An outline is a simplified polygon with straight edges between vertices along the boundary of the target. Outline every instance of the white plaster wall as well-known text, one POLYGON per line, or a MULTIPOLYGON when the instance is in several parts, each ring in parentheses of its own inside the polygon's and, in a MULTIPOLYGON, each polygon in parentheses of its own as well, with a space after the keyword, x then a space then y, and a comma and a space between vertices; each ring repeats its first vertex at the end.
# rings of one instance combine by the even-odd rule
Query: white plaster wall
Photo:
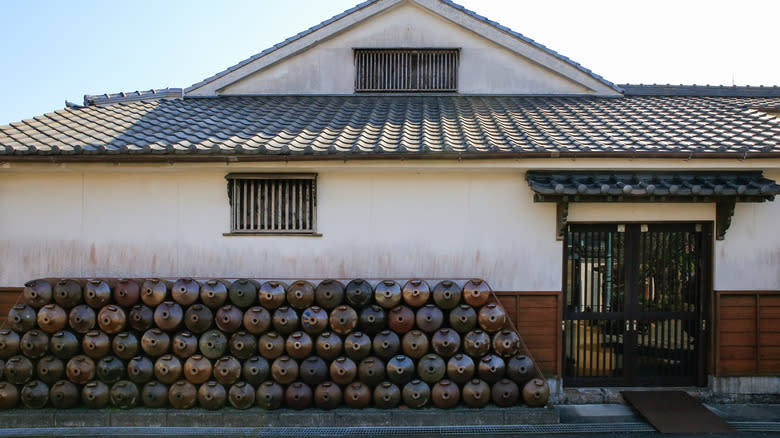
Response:
POLYGON ((574 94, 593 93, 590 89, 453 23, 442 18, 413 3, 407 3, 373 17, 330 39, 320 42, 309 49, 268 67, 220 90, 218 94, 354 94, 355 72, 352 49, 359 48, 460 48, 459 93, 468 94, 574 94))

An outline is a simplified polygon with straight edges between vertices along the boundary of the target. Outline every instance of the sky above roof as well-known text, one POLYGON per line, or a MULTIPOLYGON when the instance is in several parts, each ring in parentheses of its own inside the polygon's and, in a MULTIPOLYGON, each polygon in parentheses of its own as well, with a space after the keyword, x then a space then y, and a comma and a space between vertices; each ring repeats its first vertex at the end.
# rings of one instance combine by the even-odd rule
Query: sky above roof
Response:
MULTIPOLYGON (((357 4, 360 0, 290 0, 283 2, 264 0, 182 0, 115 2, 92 0, 2 0, 0 7, 3 24, 0 29, 0 125, 63 108, 65 99, 81 104, 84 95, 169 87, 187 87, 357 4)), ((457 0, 459 4, 520 33, 577 62, 614 83, 650 83, 746 85, 780 85, 780 58, 777 54, 776 19, 780 14, 780 2, 761 0, 724 1, 720 0, 655 0, 651 1, 571 0, 522 1, 518 0, 457 0)))

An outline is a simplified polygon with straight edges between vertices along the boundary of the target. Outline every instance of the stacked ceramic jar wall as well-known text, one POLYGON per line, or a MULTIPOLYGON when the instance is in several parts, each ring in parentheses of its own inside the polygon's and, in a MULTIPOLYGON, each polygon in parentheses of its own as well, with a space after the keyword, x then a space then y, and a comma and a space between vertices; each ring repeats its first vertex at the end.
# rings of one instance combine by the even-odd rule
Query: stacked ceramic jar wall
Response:
POLYGON ((240 410, 256 406, 266 409, 316 407, 321 409, 407 406, 448 408, 461 404, 474 408, 487 406, 544 405, 550 393, 544 380, 538 377, 532 361, 523 353, 519 336, 509 328, 503 309, 494 302, 486 281, 440 281, 432 287, 424 280, 370 282, 358 279, 343 283, 335 280, 282 282, 245 279, 200 281, 184 278, 174 282, 156 279, 63 280, 59 281, 34 280, 25 285, 22 304, 14 306, 8 316, 9 327, 0 331, 0 409, 53 407, 130 408, 134 406, 219 409, 228 405, 240 410))

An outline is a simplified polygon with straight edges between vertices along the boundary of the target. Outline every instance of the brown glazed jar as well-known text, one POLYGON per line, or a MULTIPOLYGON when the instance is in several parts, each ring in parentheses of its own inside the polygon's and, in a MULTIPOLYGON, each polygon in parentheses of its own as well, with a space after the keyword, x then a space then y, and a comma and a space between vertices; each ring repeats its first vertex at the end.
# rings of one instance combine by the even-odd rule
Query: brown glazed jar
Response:
POLYGON ((290 285, 287 289, 286 298, 287 303, 292 307, 298 310, 302 310, 310 306, 314 303, 315 297, 314 286, 307 281, 301 280, 297 280, 290 285))
POLYGON ((466 304, 462 304, 451 310, 449 314, 449 322, 451 327, 461 334, 467 333, 475 328, 477 324, 477 314, 473 307, 466 304))
POLYGON ((151 308, 142 304, 137 304, 131 308, 128 317, 128 325, 134 330, 141 332, 147 330, 153 326, 154 322, 153 316, 154 314, 151 308))
POLYGON ((329 320, 327 312, 319 306, 312 306, 302 311, 301 318, 301 324, 304 331, 313 335, 321 333, 327 329, 329 320))
POLYGON ((112 341, 112 350, 115 355, 121 359, 128 360, 134 357, 138 354, 140 347, 138 339, 133 333, 127 332, 116 334, 112 341))
POLYGON ((271 381, 265 381, 257 387, 256 394, 256 402, 259 407, 266 410, 274 410, 280 408, 285 398, 282 386, 275 382, 271 381))
POLYGON ((154 363, 147 356, 137 356, 129 361, 127 368, 128 379, 137 384, 142 384, 151 380, 154 376, 154 363))
POLYGON ((409 408, 416 409, 422 408, 429 402, 431 393, 430 388, 425 382, 415 379, 405 385, 402 390, 402 398, 404 402, 409 408))
POLYGON ((372 305, 362 309, 359 316, 358 324, 358 328, 369 336, 373 336, 381 331, 386 329, 387 325, 387 317, 384 309, 377 305, 372 305))
POLYGON ((33 380, 24 385, 21 391, 21 399, 22 403, 26 408, 33 409, 41 409, 49 402, 49 388, 46 384, 39 380, 33 380))
POLYGON ((370 355, 372 343, 370 337, 360 332, 353 332, 347 336, 344 342, 344 353, 350 358, 354 360, 360 360, 365 358, 370 355))
POLYGON ((375 387, 373 394, 373 400, 376 407, 380 409, 392 409, 399 406, 401 399, 401 394, 400 389, 396 385, 389 382, 384 382, 375 387))
POLYGON ((211 378, 213 369, 210 360, 199 354, 190 357, 186 360, 183 367, 183 371, 185 379, 190 382, 197 385, 202 384, 209 380, 211 378))
POLYGON ((449 280, 445 280, 438 283, 434 288, 432 293, 434 302, 438 307, 444 310, 449 310, 457 307, 460 303, 462 293, 462 289, 455 283, 449 280))
POLYGON ((297 379, 299 372, 299 367, 296 361, 288 356, 282 356, 274 360, 271 367, 271 374, 273 379, 277 382, 283 385, 287 385, 293 382, 297 379))
POLYGON ((224 355, 227 345, 227 340, 224 334, 218 330, 210 330, 201 335, 198 345, 202 355, 210 359, 216 359, 224 355))
POLYGON ((227 393, 223 385, 213 381, 211 381, 199 387, 197 396, 198 404, 203 408, 209 410, 217 410, 221 409, 226 405, 227 399, 227 393))
POLYGON ((201 287, 200 294, 201 302, 211 309, 216 309, 224 306, 228 296, 228 290, 226 286, 223 282, 216 280, 208 280, 201 287))
POLYGON ((491 289, 487 282, 480 279, 471 279, 463 285, 463 298, 467 305, 479 308, 486 304, 490 298, 491 294, 491 289))
POLYGON ((172 341, 172 352, 177 356, 183 359, 190 357, 198 351, 198 338, 190 332, 184 331, 175 335, 172 341))
POLYGON ((45 305, 50 303, 53 297, 53 293, 51 285, 44 280, 38 279, 27 282, 24 286, 23 296, 24 304, 37 309, 45 305))
POLYGON ((4 329, 0 331, 0 359, 7 359, 19 353, 20 339, 19 335, 15 331, 4 329))
MULTIPOLYGON (((78 355, 69 360, 66 365, 66 377, 72 382, 78 384, 85 384, 90 381, 95 379, 96 372, 95 371, 95 362, 90 358, 83 355, 78 355)), ((8 372, 8 365, 6 365, 6 375, 8 372)))
POLYGON ((267 332, 260 337, 258 341, 258 350, 261 356, 267 359, 275 359, 284 354, 285 344, 285 339, 276 332, 267 332))
POLYGON ((200 284, 192 278, 184 278, 176 280, 171 289, 171 294, 174 301, 182 306, 189 306, 193 304, 198 300, 200 293, 200 284))
POLYGON ((88 409, 101 409, 107 407, 110 401, 109 388, 106 384, 98 381, 92 381, 83 386, 81 393, 81 401, 88 409))
POLYGON ((536 375, 535 367, 532 359, 525 355, 517 354, 507 361, 506 366, 506 376, 522 387, 523 386, 536 375))
POLYGON ((462 397, 466 405, 470 408, 483 408, 490 402, 491 396, 491 388, 485 381, 478 379, 474 379, 464 385, 462 391, 462 397))
POLYGON ((492 333, 499 331, 503 327, 506 322, 506 315, 502 308, 494 303, 490 303, 482 307, 479 312, 478 319, 480 327, 487 332, 492 333))
POLYGON ((269 378, 270 371, 270 366, 267 360, 259 356, 254 356, 244 361, 242 367, 242 379, 248 383, 256 387, 269 378))
POLYGON ((506 378, 502 378, 493 384, 492 389, 492 399, 494 404, 500 407, 509 407, 517 404, 520 394, 518 385, 514 382, 506 378))
POLYGON ((111 384, 123 379, 125 376, 125 365, 120 359, 114 356, 105 356, 96 363, 96 375, 98 380, 107 383, 111 384))
POLYGON ((79 391, 76 385, 68 381, 61 380, 52 385, 49 394, 49 398, 53 407, 57 409, 69 409, 75 406, 79 401, 79 391))
POLYGON ((7 319, 11 324, 11 329, 18 333, 24 333, 34 328, 37 323, 35 310, 29 306, 21 304, 17 304, 12 307, 7 315, 7 319))
POLYGON ((527 382, 523 388, 522 393, 523 400, 525 404, 531 407, 542 407, 546 405, 550 395, 550 389, 545 379, 535 378, 527 382))
POLYGON ((432 333, 439 329, 442 325, 444 320, 443 312, 439 308, 432 304, 428 304, 416 311, 415 322, 420 330, 426 333, 432 333))
POLYGON ((435 332, 431 339, 431 345, 434 352, 439 355, 445 358, 448 358, 452 356, 460 349, 461 339, 457 332, 448 328, 444 328, 435 332))
POLYGON ((184 315, 184 322, 187 329, 196 334, 199 334, 204 332, 211 328, 214 318, 213 312, 209 308, 202 304, 194 304, 187 308, 184 315))
POLYGON ((387 362, 386 369, 386 373, 388 380, 399 385, 404 385, 413 379, 415 374, 416 368, 412 359, 404 355, 396 355, 387 362))
POLYGON ((231 356, 224 356, 215 361, 213 369, 213 374, 215 378, 219 383, 227 385, 233 384, 239 380, 241 376, 242 368, 241 363, 235 358, 231 356))
POLYGON ((17 387, 11 383, 5 382, 0 381, 0 410, 6 410, 15 408, 18 403, 19 399, 19 393, 17 387))
POLYGON ((467 333, 463 341, 463 348, 465 353, 474 358, 479 358, 485 356, 490 351, 491 343, 489 335, 485 332, 478 329, 467 333))
POLYGON ((402 293, 400 285, 393 280, 382 280, 375 286, 374 295, 374 301, 380 306, 386 309, 391 309, 398 306, 401 302, 402 298, 402 293))
MULTIPOLYGON (((59 359, 52 356, 46 356, 39 360, 36 365, 36 374, 39 380, 43 381, 45 383, 50 385, 63 378, 65 365, 62 360, 59 359)), ((0 379, 2 379, 2 372, 0 372, 0 379)))
POLYGON ((418 361, 417 366, 417 373, 420 378, 427 383, 433 384, 444 378, 447 370, 447 365, 441 357, 435 354, 427 354, 418 361))
POLYGON ((345 385, 354 381, 357 375, 357 367, 355 363, 352 359, 342 356, 334 360, 330 365, 330 379, 340 385, 345 385))
POLYGON ((154 375, 157 380, 165 384, 172 384, 181 378, 182 374, 182 366, 179 359, 172 355, 166 354, 157 359, 154 366, 154 375))
POLYGON ((315 290, 315 300, 318 305, 323 308, 329 310, 334 308, 342 303, 344 296, 344 285, 336 280, 326 279, 319 283, 315 290))
POLYGON ((318 336, 315 345, 316 354, 326 360, 332 360, 341 355, 343 351, 343 342, 340 337, 330 332, 324 332, 318 336))
POLYGON ((362 409, 370 405, 372 398, 372 394, 370 388, 365 384, 361 382, 354 382, 345 387, 344 396, 343 398, 345 403, 349 408, 356 409, 362 409))
POLYGON ((329 410, 335 409, 341 404, 342 398, 342 392, 339 386, 332 382, 324 382, 316 386, 314 393, 314 404, 318 409, 329 410))
POLYGON ((419 279, 412 279, 405 284, 402 290, 402 296, 405 303, 409 306, 415 308, 420 307, 426 304, 430 297, 430 287, 426 281, 419 279))
POLYGON ((418 359, 424 356, 429 351, 429 340, 425 333, 418 330, 412 330, 404 335, 402 341, 402 349, 404 354, 414 359, 418 359))
POLYGON ((443 379, 434 385, 432 391, 432 401, 435 406, 441 409, 448 409, 456 406, 460 399, 460 390, 457 384, 447 379, 443 379))
POLYGON ((37 320, 38 325, 45 333, 54 333, 64 329, 68 322, 68 316, 64 309, 55 304, 48 304, 38 309, 37 320))
POLYGON ((374 354, 380 358, 386 360, 397 354, 401 347, 401 341, 396 333, 388 330, 385 330, 374 336, 372 343, 374 354))
POLYGON ((154 311, 154 321, 158 328, 164 331, 173 331, 178 329, 183 320, 183 311, 180 305, 171 301, 165 301, 157 306, 154 311))
POLYGON ((111 342, 109 336, 100 331, 94 330, 86 333, 82 340, 82 349, 84 354, 94 359, 99 359, 108 354, 111 350, 111 342))
POLYGON ((307 408, 311 405, 313 396, 311 389, 309 386, 301 382, 296 382, 287 387, 285 394, 285 400, 288 407, 297 410, 302 410, 307 408))
POLYGON ((356 328, 358 320, 358 316, 356 311, 351 306, 341 305, 333 309, 330 314, 329 321, 332 333, 333 332, 340 335, 345 335, 351 332, 356 328))
POLYGON ((26 383, 32 379, 35 370, 31 361, 27 358, 23 356, 13 356, 6 361, 4 370, 5 380, 16 385, 21 385, 26 383))
POLYGON ((48 350, 49 338, 45 333, 39 330, 30 330, 23 335, 20 342, 20 347, 22 354, 32 359, 37 359, 42 357, 47 354, 48 350))
POLYGON ((448 378, 457 384, 461 385, 466 383, 474 376, 476 369, 473 359, 470 356, 461 354, 457 354, 450 358, 447 364, 447 374, 448 378))
POLYGON ((169 390, 168 386, 156 381, 150 381, 143 386, 141 393, 142 402, 146 408, 162 408, 168 406, 168 394, 169 390))
POLYGON ((120 332, 125 328, 126 322, 126 316, 124 311, 120 307, 113 305, 107 305, 100 310, 97 316, 97 321, 99 326, 102 331, 108 334, 115 334, 120 332))
POLYGON ((272 321, 275 331, 285 336, 297 330, 300 322, 299 316, 295 310, 287 306, 283 306, 278 308, 273 312, 272 321))
POLYGON ((111 293, 110 286, 104 281, 96 279, 92 279, 87 281, 84 289, 83 296, 86 305, 96 309, 99 309, 111 303, 111 293))
POLYGON ((288 355, 294 359, 301 360, 309 356, 314 348, 313 343, 309 335, 301 331, 295 331, 287 339, 285 345, 285 350, 288 355))
POLYGON ((345 298, 348 304, 356 308, 362 308, 370 304, 373 297, 373 289, 368 281, 360 279, 353 279, 346 285, 345 292, 345 298))
POLYGON ((385 363, 377 357, 372 356, 362 360, 358 366, 358 372, 359 380, 369 385, 374 386, 385 380, 386 372, 385 363))
POLYGON ((329 376, 329 369, 327 364, 321 357, 315 356, 311 356, 300 362, 299 372, 299 376, 302 381, 308 385, 315 386, 327 380, 329 376))
POLYGON ((247 307, 252 306, 256 299, 258 291, 257 285, 255 281, 247 279, 238 279, 233 282, 228 289, 228 296, 232 304, 239 307, 247 307))
POLYGON ((53 297, 56 303, 61 307, 69 309, 81 303, 83 298, 81 285, 73 280, 67 279, 63 279, 55 284, 53 292, 53 297))
POLYGON ((168 352, 170 345, 170 338, 168 334, 159 329, 155 328, 146 331, 142 336, 141 341, 141 347, 146 354, 152 357, 158 357, 168 352))
POLYGON ((414 327, 415 319, 414 312, 409 308, 405 306, 397 306, 388 311, 388 322, 390 329, 399 334, 403 334, 409 331, 414 327))
POLYGON ((246 331, 254 335, 259 335, 267 331, 271 325, 271 315, 265 308, 258 306, 249 308, 244 314, 243 319, 243 325, 246 331))
POLYGON ((491 385, 496 383, 499 380, 505 376, 505 362, 498 356, 492 354, 488 354, 480 359, 477 365, 477 372, 480 379, 484 380, 491 385))
POLYGON ((123 307, 131 307, 139 301, 140 295, 140 287, 136 281, 129 279, 119 279, 114 289, 113 297, 116 304, 123 307))
POLYGON ((238 331, 232 335, 229 341, 229 349, 231 354, 237 358, 243 360, 250 358, 258 351, 257 340, 254 336, 244 331, 238 331))
POLYGON ((144 304, 152 308, 154 308, 165 301, 167 298, 167 286, 164 281, 154 278, 156 279, 146 279, 141 288, 140 297, 144 304))
POLYGON ((180 380, 171 385, 168 392, 168 400, 171 406, 176 409, 191 409, 197 404, 197 390, 195 386, 185 380, 180 380))
POLYGON ((285 304, 286 298, 286 284, 278 281, 267 281, 262 284, 259 289, 257 295, 260 306, 261 306, 267 309, 275 309, 285 304))
POLYGON ((512 330, 501 330, 493 336, 493 348, 496 354, 506 358, 513 356, 519 352, 520 348, 520 337, 512 330))
POLYGON ((50 339, 49 346, 51 353, 56 357, 63 360, 68 360, 74 356, 79 352, 79 342, 75 335, 68 331, 61 331, 52 335, 50 339))

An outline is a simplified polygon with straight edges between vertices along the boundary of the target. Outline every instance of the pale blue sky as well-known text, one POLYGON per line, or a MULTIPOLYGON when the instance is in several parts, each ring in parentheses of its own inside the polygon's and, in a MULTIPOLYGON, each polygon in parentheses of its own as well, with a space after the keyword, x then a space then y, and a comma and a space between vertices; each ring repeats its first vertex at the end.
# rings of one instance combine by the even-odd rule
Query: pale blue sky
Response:
MULTIPOLYGON (((0 0, 0 125, 63 108, 65 99, 81 104, 83 95, 166 87, 186 87, 357 4, 360 0, 254 0, 163 0, 109 1, 87 0, 51 1, 37 0, 0 0)), ((780 60, 777 34, 780 0, 707 1, 685 0, 625 1, 603 0, 584 1, 564 0, 459 0, 462 5, 523 34, 580 63, 614 83, 670 83, 780 85, 780 60)))

